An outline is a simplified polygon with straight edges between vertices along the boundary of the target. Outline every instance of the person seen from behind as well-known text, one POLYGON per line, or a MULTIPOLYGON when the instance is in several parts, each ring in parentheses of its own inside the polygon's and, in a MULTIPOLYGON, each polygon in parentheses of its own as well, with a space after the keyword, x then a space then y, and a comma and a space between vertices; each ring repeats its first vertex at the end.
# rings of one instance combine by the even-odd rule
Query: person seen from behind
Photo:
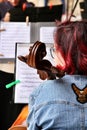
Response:
POLYGON ((52 80, 47 80, 42 83, 41 84, 30 96, 29 99, 29 114, 27 120, 28 128, 26 129, 31 130, 86 130, 87 128, 87 22, 85 21, 68 21, 63 23, 59 24, 58 23, 53 35, 54 39, 54 43, 52 48, 51 49, 51 56, 53 57, 55 64, 56 68, 61 71, 65 72, 65 74, 63 77, 52 80))

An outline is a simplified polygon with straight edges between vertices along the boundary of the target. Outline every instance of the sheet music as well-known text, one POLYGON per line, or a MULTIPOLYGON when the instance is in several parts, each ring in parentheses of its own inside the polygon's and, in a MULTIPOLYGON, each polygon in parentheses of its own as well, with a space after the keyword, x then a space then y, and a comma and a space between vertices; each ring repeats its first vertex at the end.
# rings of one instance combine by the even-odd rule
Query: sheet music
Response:
POLYGON ((1 26, 0 28, 3 29, 4 27, 5 31, 1 31, 0 34, 0 54, 1 54, 0 58, 14 58, 15 56, 15 43, 18 42, 25 42, 29 43, 30 41, 30 23, 28 27, 26 24, 26 22, 1 22, 1 26))
POLYGON ((41 27, 40 30, 40 41, 46 43, 54 43, 53 36, 53 34, 55 27, 41 27))
MULTIPOLYGON (((33 44, 17 44, 17 48, 16 59, 16 67, 15 76, 15 80, 20 80, 20 83, 16 84, 15 89, 15 93, 14 102, 17 103, 28 103, 29 97, 29 96, 34 89, 40 85, 41 82, 42 84, 43 80, 40 79, 38 73, 37 75, 37 70, 28 66, 28 65, 24 63, 17 58, 18 55, 25 55, 29 53, 29 47, 33 44)), ((53 44, 47 46, 47 54, 46 59, 49 58, 52 63, 52 60, 50 54, 50 46, 53 44)))

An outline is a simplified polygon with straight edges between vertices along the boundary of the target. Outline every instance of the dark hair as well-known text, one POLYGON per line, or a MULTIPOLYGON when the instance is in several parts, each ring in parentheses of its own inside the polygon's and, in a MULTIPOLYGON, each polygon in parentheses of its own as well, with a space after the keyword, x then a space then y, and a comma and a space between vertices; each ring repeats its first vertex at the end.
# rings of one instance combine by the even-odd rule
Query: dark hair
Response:
POLYGON ((56 47, 57 50, 60 51, 65 62, 65 64, 62 68, 62 66, 56 66, 62 70, 66 71, 66 73, 71 74, 76 74, 87 75, 87 21, 75 21, 73 22, 69 22, 63 23, 60 25, 58 25, 54 33, 54 39, 56 47))

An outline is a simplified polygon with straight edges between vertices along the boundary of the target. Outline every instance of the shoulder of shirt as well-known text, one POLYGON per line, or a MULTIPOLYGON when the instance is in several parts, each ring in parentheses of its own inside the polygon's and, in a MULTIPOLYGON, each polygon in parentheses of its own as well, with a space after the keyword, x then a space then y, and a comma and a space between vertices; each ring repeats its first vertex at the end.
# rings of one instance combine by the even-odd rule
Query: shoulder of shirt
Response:
POLYGON ((34 89, 34 91, 30 94, 29 99, 29 104, 31 108, 32 108, 35 103, 35 101, 42 90, 43 88, 49 86, 47 85, 53 82, 53 80, 47 80, 43 82, 38 86, 38 87, 34 89))
POLYGON ((55 80, 46 80, 44 81, 36 88, 35 89, 31 94, 30 96, 38 96, 40 92, 43 88, 49 86, 47 85, 51 84, 55 82, 55 80))

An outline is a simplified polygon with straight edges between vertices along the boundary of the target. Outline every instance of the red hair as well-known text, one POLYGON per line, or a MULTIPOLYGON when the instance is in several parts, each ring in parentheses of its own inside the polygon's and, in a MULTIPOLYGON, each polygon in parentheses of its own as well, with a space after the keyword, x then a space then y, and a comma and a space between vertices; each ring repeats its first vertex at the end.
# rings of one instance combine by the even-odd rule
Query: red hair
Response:
POLYGON ((82 74, 87 75, 87 22, 85 21, 77 21, 73 22, 70 22, 64 23, 60 25, 59 24, 54 33, 54 37, 55 45, 57 50, 60 51, 61 54, 65 62, 65 65, 63 66, 56 66, 60 69, 66 71, 66 73, 71 74, 82 74))

